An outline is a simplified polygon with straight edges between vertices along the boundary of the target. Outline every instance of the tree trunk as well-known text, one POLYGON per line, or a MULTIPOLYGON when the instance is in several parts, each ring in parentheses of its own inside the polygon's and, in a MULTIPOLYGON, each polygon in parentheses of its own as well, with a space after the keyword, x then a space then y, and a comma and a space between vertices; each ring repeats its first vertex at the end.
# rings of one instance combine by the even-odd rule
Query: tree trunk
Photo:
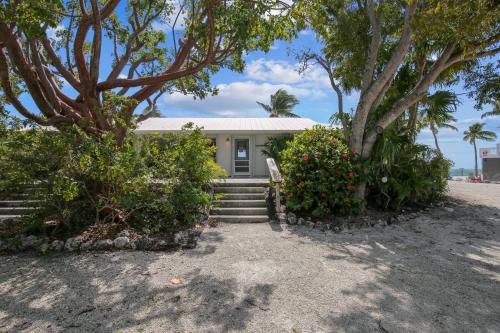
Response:
POLYGON ((478 174, 478 169, 477 154, 477 150, 476 143, 477 142, 473 141, 474 150, 475 162, 475 175, 477 178, 478 174))
POLYGON ((412 134, 416 132, 416 126, 418 114, 418 103, 415 103, 411 108, 410 106, 409 113, 408 128, 412 134))
POLYGON ((431 123, 430 125, 431 131, 433 135, 435 143, 436 149, 439 155, 442 155, 438 142, 437 135, 437 130, 434 124, 435 123, 431 123))

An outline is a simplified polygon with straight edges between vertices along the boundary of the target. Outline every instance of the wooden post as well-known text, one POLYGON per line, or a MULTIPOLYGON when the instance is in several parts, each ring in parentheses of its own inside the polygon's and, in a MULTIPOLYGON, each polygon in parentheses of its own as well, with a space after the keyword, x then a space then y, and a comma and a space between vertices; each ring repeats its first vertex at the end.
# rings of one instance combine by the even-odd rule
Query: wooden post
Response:
POLYGON ((271 177, 271 181, 272 181, 275 187, 275 204, 276 214, 278 214, 282 213, 280 195, 280 187, 282 180, 281 175, 277 166, 273 158, 267 158, 266 160, 270 173, 271 177))
POLYGON ((275 195, 276 206, 276 212, 277 214, 281 213, 281 208, 280 191, 280 184, 281 183, 277 182, 275 183, 276 197, 275 195))

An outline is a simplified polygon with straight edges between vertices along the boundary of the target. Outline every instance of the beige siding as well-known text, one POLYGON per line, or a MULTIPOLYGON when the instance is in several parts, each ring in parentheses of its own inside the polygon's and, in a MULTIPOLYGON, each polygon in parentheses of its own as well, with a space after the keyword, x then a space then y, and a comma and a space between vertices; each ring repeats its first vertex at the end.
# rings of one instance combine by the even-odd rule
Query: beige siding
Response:
POLYGON ((228 172, 229 176, 231 173, 231 141, 227 142, 227 138, 231 139, 229 135, 221 134, 216 134, 217 154, 217 163, 228 172))

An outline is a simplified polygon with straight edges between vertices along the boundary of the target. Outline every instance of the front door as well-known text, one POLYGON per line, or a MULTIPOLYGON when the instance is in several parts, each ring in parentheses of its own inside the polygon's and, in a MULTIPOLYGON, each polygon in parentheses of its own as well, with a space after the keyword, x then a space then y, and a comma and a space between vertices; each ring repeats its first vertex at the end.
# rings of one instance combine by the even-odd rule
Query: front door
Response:
POLYGON ((233 167, 233 171, 235 175, 250 175, 250 142, 249 138, 234 138, 234 150, 233 167))

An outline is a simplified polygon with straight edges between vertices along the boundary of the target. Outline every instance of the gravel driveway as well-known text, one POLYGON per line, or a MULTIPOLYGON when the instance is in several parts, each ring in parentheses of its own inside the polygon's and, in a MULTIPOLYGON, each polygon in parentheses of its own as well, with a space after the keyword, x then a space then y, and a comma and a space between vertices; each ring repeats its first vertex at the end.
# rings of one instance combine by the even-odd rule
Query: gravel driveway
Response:
POLYGON ((64 253, 48 256, 29 254, 0 256, 0 332, 316 332, 500 332, 500 185, 474 184, 450 182, 452 202, 442 208, 434 208, 403 224, 344 232, 338 234, 267 224, 225 225, 205 231, 200 244, 196 250, 168 253, 124 252, 72 255, 64 253), (181 279, 181 284, 174 285, 171 280, 176 277, 181 279))

